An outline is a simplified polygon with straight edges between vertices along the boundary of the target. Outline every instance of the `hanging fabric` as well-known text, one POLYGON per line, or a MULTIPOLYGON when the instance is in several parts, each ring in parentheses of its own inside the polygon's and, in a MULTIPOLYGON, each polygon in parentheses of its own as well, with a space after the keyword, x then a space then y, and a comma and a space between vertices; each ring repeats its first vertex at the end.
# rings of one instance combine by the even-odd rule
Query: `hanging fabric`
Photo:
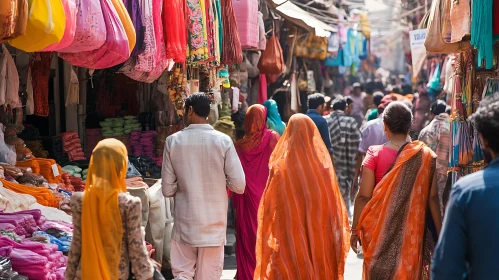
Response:
POLYGON ((141 0, 124 0, 123 2, 133 24, 133 27, 135 30, 136 41, 135 46, 132 51, 131 56, 137 56, 142 53, 145 49, 144 35, 145 29, 143 24, 142 13, 141 0))
POLYGON ((223 26, 223 42, 221 62, 223 64, 237 64, 241 63, 243 58, 241 45, 237 28, 237 24, 232 4, 232 0, 221 0, 221 6, 223 26))
POLYGON ((451 33, 451 37, 449 43, 455 43, 463 40, 466 35, 470 34, 471 22, 471 17, 470 0, 461 0, 459 1, 451 1, 450 17, 451 27, 452 25, 451 33))
POLYGON ((0 105, 4 105, 6 103, 7 85, 7 55, 5 51, 3 51, 3 44, 2 46, 2 50, 0 53, 0 105))
POLYGON ((68 92, 65 105, 66 107, 79 104, 79 83, 78 76, 72 66, 71 68, 71 75, 68 88, 68 92))
POLYGON ((29 0, 28 3, 29 15, 27 23, 26 31, 23 35, 8 41, 12 46, 27 52, 33 52, 41 50, 53 44, 59 43, 64 36, 66 21, 66 17, 61 0, 29 0))
POLYGON ((254 49, 258 48, 259 44, 259 35, 258 14, 258 10, 259 0, 234 0, 232 2, 237 25, 237 28, 241 44, 242 49, 254 49))
POLYGON ((66 48, 59 50, 59 52, 66 53, 71 53, 91 51, 98 49, 105 43, 107 34, 104 18, 101 5, 101 1, 91 0, 77 0, 76 28, 73 42, 66 48))
POLYGON ((266 35, 264 22, 263 18, 263 14, 260 12, 258 12, 258 28, 259 28, 258 32, 259 36, 258 49, 261 50, 265 50, 266 44, 266 35))
POLYGON ((33 90, 32 73, 31 75, 32 70, 29 66, 28 70, 27 83, 26 90, 27 94, 26 109, 26 115, 33 115, 35 111, 34 106, 33 90))
POLYGON ((494 65, 493 61, 494 57, 492 33, 493 15, 491 7, 493 7, 493 0, 483 0, 481 1, 472 1, 471 39, 471 44, 478 50, 477 57, 477 63, 480 68, 485 60, 485 69, 491 69, 494 65))
POLYGON ((6 66, 6 75, 7 83, 6 81, 7 91, 5 97, 5 104, 10 105, 11 108, 18 108, 23 107, 19 97, 19 77, 17 67, 9 51, 3 43, 2 48, 4 54, 5 52, 6 66))
POLYGON ((73 65, 76 66, 94 69, 105 69, 125 62, 129 57, 135 43, 135 35, 131 21, 128 15, 123 15, 126 11, 121 0, 100 0, 106 26, 106 42, 98 50, 75 53, 59 53, 59 56, 73 65), (131 42, 127 39, 129 35, 132 39, 131 42))
POLYGON ((162 17, 164 29, 164 35, 166 47, 166 58, 172 59, 176 62, 184 62, 186 59, 186 47, 187 45, 185 16, 185 1, 179 0, 164 1, 164 11, 162 17))
POLYGON ((188 37, 188 43, 189 51, 188 62, 194 64, 198 63, 203 62, 208 58, 208 52, 207 41, 205 36, 206 26, 206 17, 203 11, 204 1, 194 0, 187 0, 187 4, 186 8, 188 37))
POLYGON ((33 90, 34 106, 34 115, 45 117, 49 116, 49 102, 48 98, 49 90, 50 64, 51 66, 52 54, 50 53, 36 53, 34 57, 30 58, 29 68, 31 69, 31 74, 33 90))
POLYGON ((0 30, 0 41, 12 39, 22 35, 26 32, 26 28, 28 17, 28 4, 27 0, 21 0, 7 1, 3 0, 5 1, 0 1, 0 20, 3 24, 3 30, 0 30))
POLYGON ((44 49, 43 51, 57 51, 65 48, 71 45, 74 39, 76 30, 77 9, 75 0, 62 0, 63 5, 66 18, 64 35, 59 43, 51 45, 44 49))

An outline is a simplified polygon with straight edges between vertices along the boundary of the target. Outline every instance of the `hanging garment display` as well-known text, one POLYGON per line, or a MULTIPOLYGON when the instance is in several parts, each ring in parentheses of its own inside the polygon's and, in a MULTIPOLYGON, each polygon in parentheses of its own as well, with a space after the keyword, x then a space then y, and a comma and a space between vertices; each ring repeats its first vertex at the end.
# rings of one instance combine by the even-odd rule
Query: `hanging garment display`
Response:
POLYGON ((471 22, 471 18, 470 1, 468 0, 462 0, 460 1, 451 1, 450 17, 451 27, 452 25, 451 33, 451 37, 449 43, 453 43, 457 42, 462 41, 464 37, 470 33, 471 22))
POLYGON ((7 58, 6 52, 3 51, 3 45, 0 54, 0 105, 4 105, 5 103, 7 91, 7 61, 6 56, 7 58))
POLYGON ((267 42, 267 45, 265 49, 262 53, 260 59, 258 63, 258 68, 261 74, 279 74, 283 73, 285 69, 284 64, 283 54, 281 46, 279 42, 279 38, 274 35, 272 35, 267 42))
POLYGON ((77 0, 76 28, 73 42, 66 48, 59 50, 59 52, 66 53, 86 52, 98 49, 105 43, 107 32, 101 5, 101 1, 91 0, 77 0))
POLYGON ((237 25, 231 0, 221 0, 221 11, 223 28, 222 43, 222 49, 221 64, 237 64, 241 63, 243 58, 241 45, 237 29, 237 25))
POLYGON ((186 59, 186 48, 187 44, 185 16, 185 2, 181 0, 171 0, 169 1, 164 1, 163 11, 163 19, 164 35, 166 46, 166 56, 168 59, 172 59, 176 62, 184 62, 186 59))
POLYGON ((47 117, 49 114, 49 102, 48 98, 49 88, 50 66, 51 64, 52 54, 50 53, 37 53, 34 57, 30 58, 29 69, 30 67, 32 82, 33 89, 34 109, 34 114, 38 116, 47 117))
POLYGON ((466 50, 470 48, 470 44, 469 41, 462 41, 454 43, 448 43, 444 40, 443 35, 443 15, 450 12, 450 5, 446 5, 443 3, 451 1, 441 0, 433 0, 430 15, 428 19, 427 33, 425 41, 425 45, 427 52, 436 53, 448 54, 453 53, 458 53, 466 50))
POLYGON ((493 0, 493 14, 497 16, 494 16, 493 19, 493 34, 499 34, 499 16, 496 15, 499 15, 499 0, 493 0))
POLYGON ((258 49, 261 50, 265 50, 266 44, 266 35, 264 22, 263 18, 263 14, 260 12, 258 12, 258 32, 259 36, 258 49))
POLYGON ((0 20, 3 24, 3 30, 0 30, 0 41, 12 39, 22 35, 26 32, 26 26, 28 18, 28 4, 27 0, 16 0, 12 1, 0 1, 0 20))
POLYGON ((23 35, 8 41, 12 46, 27 52, 33 52, 41 50, 49 46, 60 42, 64 35, 66 22, 66 18, 63 5, 61 0, 29 0, 28 3, 29 15, 27 23, 26 31, 23 35))
POLYGON ((132 51, 131 56, 137 56, 143 52, 145 48, 144 36, 145 28, 143 24, 142 13, 141 1, 137 0, 124 0, 123 2, 133 24, 135 31, 136 41, 135 46, 132 51))
POLYGON ((124 11, 123 3, 119 0, 100 0, 106 26, 106 42, 98 50, 75 53, 59 53, 59 56, 73 65, 76 66, 94 69, 105 69, 123 63, 130 57, 131 49, 133 49, 135 41, 135 33, 130 19, 126 11, 124 11), (128 39, 129 35, 132 39, 132 44, 128 39), (118 8, 116 10, 114 2, 118 8), (121 11, 118 14, 117 10, 121 11))
POLYGON ((65 106, 67 107, 73 105, 78 105, 79 103, 79 84, 78 77, 76 73, 72 67, 71 68, 71 77, 69 82, 67 98, 66 97, 66 102, 65 106))
POLYGON ((294 49, 293 54, 298 57, 302 57, 312 59, 317 59, 322 60, 326 59, 327 55, 327 46, 328 46, 326 37, 319 37, 312 34, 303 35, 297 40, 296 45, 294 49))
POLYGON ((31 75, 32 69, 30 68, 28 68, 28 72, 26 90, 27 94, 26 109, 26 115, 33 115, 35 111, 34 107, 33 86, 32 77, 32 73, 31 75))
POLYGON ((494 65, 494 58, 492 26, 493 20, 492 8, 493 4, 493 0, 485 0, 481 1, 472 1, 471 39, 471 44, 478 50, 477 57, 477 63, 479 67, 484 65, 486 69, 491 69, 494 65), (484 60, 486 64, 483 64, 484 60))
POLYGON ((62 0, 63 5, 66 18, 65 25, 65 29, 64 34, 60 42, 49 46, 42 51, 57 51, 65 48, 72 44, 75 36, 76 29, 77 9, 76 4, 76 0, 62 0))
POLYGON ((259 44, 259 39, 258 8, 259 0, 234 0, 232 3, 236 20, 238 32, 241 44, 242 49, 254 49, 258 48, 259 44))
POLYGON ((12 108, 18 108, 23 107, 19 97, 19 76, 17 68, 15 62, 7 48, 2 44, 2 50, 5 55, 6 63, 6 79, 7 79, 6 83, 7 89, 5 97, 5 104, 9 105, 12 108))
POLYGON ((187 12, 186 10, 187 20, 188 39, 189 53, 188 62, 195 64, 201 62, 203 62, 208 59, 208 43, 205 36, 206 28, 206 17, 203 11, 204 1, 194 0, 187 0, 187 12))

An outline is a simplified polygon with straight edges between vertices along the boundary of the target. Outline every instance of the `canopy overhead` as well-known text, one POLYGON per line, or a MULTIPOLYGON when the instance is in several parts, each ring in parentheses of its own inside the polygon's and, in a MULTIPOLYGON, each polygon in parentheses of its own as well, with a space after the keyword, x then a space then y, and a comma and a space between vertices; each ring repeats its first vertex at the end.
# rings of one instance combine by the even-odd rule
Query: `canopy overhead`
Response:
POLYGON ((317 19, 310 13, 302 9, 288 0, 267 0, 267 2, 271 8, 275 9, 281 16, 299 26, 311 32, 314 32, 316 36, 323 37, 328 37, 333 32, 337 32, 337 29, 317 19))

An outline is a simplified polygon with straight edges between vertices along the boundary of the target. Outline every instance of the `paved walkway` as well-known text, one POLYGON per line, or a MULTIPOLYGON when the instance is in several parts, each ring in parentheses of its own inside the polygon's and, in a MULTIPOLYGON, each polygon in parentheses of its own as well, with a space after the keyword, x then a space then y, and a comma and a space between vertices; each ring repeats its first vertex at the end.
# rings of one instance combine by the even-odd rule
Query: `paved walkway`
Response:
MULTIPOLYGON (((362 280, 362 260, 357 257, 351 250, 346 261, 345 272, 345 280, 362 280)), ((225 266, 221 280, 233 280, 236 272, 235 267, 235 256, 226 256, 225 261, 226 261, 225 266)))

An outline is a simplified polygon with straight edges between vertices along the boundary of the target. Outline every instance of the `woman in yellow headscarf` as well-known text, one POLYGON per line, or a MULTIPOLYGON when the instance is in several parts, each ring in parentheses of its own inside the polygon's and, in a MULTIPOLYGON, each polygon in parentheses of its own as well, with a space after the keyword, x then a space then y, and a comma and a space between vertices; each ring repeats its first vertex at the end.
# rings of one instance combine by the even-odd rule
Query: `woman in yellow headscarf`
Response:
POLYGON ((123 143, 115 139, 107 139, 100 142, 93 151, 89 167, 85 190, 83 193, 74 193, 71 200, 74 228, 73 238, 68 257, 68 263, 66 273, 66 279, 123 280, 129 279, 130 267, 136 279, 153 279, 154 268, 148 256, 141 228, 141 199, 126 194, 127 150, 123 143))

